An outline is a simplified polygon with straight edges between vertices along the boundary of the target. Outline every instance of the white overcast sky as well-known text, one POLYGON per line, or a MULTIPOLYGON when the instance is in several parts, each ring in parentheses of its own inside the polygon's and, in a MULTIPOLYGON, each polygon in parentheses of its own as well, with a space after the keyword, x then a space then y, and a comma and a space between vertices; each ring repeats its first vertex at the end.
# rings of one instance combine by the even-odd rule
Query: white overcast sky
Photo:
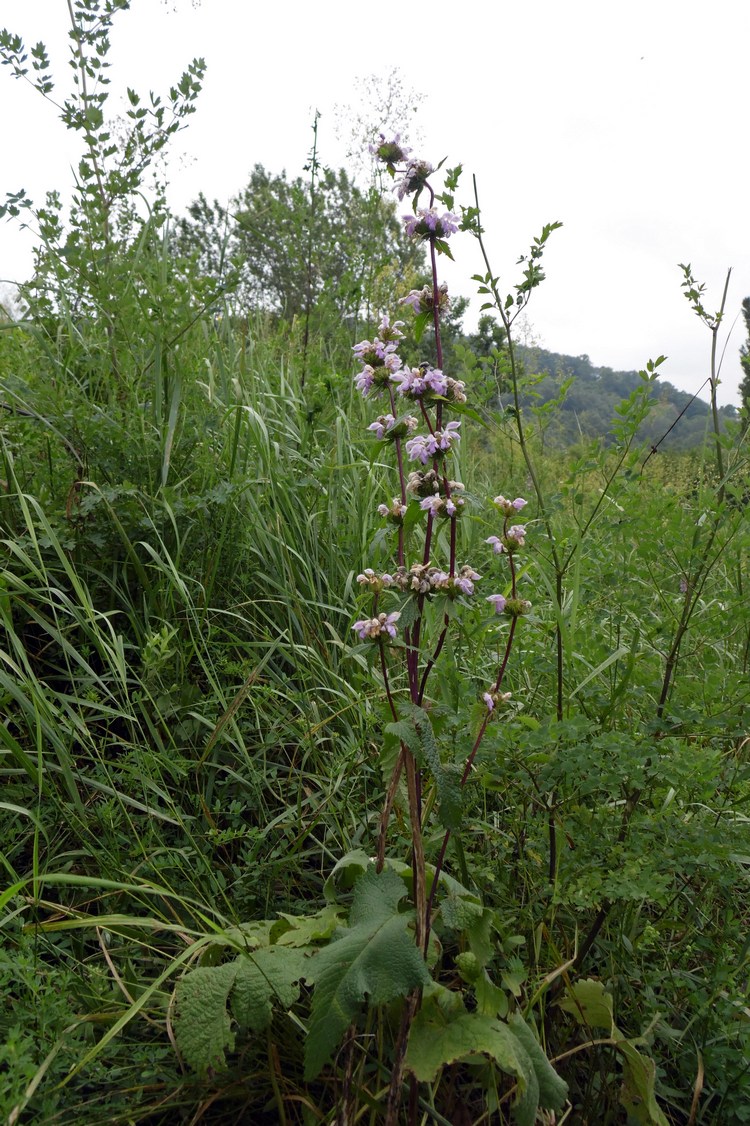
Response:
MULTIPOLYGON (((464 198, 468 203, 472 172, 477 176, 493 264, 508 290, 518 278, 515 262, 546 221, 563 220, 546 256, 547 280, 531 301, 527 314, 539 343, 552 351, 589 355, 594 364, 634 370, 664 352, 663 379, 695 392, 707 376, 711 336, 692 314, 680 288, 679 262, 688 262, 707 287, 707 307, 718 309, 727 268, 733 267, 725 325, 728 332, 750 290, 750 151, 748 144, 750 0, 631 0, 627 4, 590 0, 464 0, 462 4, 362 3, 340 0, 264 2, 233 0, 132 0, 131 10, 117 16, 113 36, 113 88, 166 91, 194 56, 204 56, 209 67, 197 112, 172 149, 170 201, 178 213, 200 192, 223 201, 243 187, 255 162, 297 175, 310 148, 313 111, 320 110, 320 157, 331 166, 341 163, 342 147, 336 136, 334 105, 356 103, 364 76, 398 67, 406 83, 426 95, 415 118, 424 140, 420 156, 465 165, 464 198)), ((47 189, 67 190, 78 149, 50 106, 4 68, 0 72, 0 116, 4 126, 0 194, 23 187, 40 203, 47 189)), ((50 51, 62 91, 68 89, 67 0, 0 0, 0 25, 22 36, 29 47, 41 38, 50 51)), ((30 236, 0 223, 0 278, 22 279, 30 265, 30 236)), ((450 286, 469 295, 480 264, 469 236, 454 236, 450 286)), ((726 349, 719 401, 737 403, 744 324, 740 315, 726 349)))

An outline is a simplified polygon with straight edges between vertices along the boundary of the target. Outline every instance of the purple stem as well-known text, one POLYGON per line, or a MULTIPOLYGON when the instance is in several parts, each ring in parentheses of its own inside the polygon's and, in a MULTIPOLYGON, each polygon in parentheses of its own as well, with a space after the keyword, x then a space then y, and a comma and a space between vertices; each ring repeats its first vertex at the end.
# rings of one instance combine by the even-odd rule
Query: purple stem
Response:
MULTIPOLYGON (((424 949, 426 954, 429 941, 431 917, 437 888, 451 834, 451 830, 446 830, 436 865, 426 909, 425 940, 425 945, 424 949)), ((489 710, 483 720, 476 737, 473 747, 467 760, 460 784, 462 789, 467 780, 487 728, 490 718, 489 710)), ((512 619, 504 655, 500 665, 495 685, 495 692, 499 692, 508 663, 518 619, 515 615, 512 619)))

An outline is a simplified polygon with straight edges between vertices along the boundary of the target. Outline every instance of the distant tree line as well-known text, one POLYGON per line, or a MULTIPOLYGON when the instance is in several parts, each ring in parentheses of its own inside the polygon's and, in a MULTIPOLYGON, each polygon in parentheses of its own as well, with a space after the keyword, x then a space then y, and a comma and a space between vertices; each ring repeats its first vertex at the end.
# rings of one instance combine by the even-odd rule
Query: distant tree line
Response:
MULTIPOLYGON (((176 223, 172 246, 178 256, 190 260, 198 272, 222 283, 240 315, 260 310, 290 324, 304 320, 306 328, 345 344, 392 304, 394 291, 421 285, 426 279, 422 247, 405 237, 396 205, 374 185, 363 191, 343 169, 333 170, 317 164, 314 150, 304 178, 270 173, 260 164, 254 165, 247 186, 225 204, 199 196, 176 223)), ((522 403, 526 411, 560 401, 545 421, 546 441, 560 447, 594 437, 607 439, 616 406, 639 385, 638 373, 594 366, 587 355, 571 356, 533 347, 519 347, 525 373, 522 403)), ((512 404, 505 374, 503 330, 490 316, 481 316, 476 332, 467 333, 461 324, 469 302, 455 298, 444 328, 445 361, 457 375, 472 380, 481 397, 505 408, 512 404)), ((641 441, 667 449, 690 449, 702 443, 709 420, 709 404, 659 379, 654 407, 642 428, 641 441)), ((750 297, 742 303, 749 341, 740 349, 744 378, 740 388, 742 406, 750 409, 750 297)), ((433 360, 429 329, 416 349, 421 358, 433 360)), ((721 421, 735 420, 738 411, 731 405, 720 408, 721 421)), ((405 353, 415 353, 415 341, 404 340, 405 353)))
MULTIPOLYGON (((546 439, 552 445, 567 446, 580 440, 598 437, 607 440, 616 408, 642 382, 636 371, 616 371, 606 366, 594 367, 588 355, 571 356, 552 352, 539 348, 522 346, 519 350, 526 373, 522 402, 526 409, 540 408, 556 399, 560 400, 546 425, 546 439)), ((667 450, 686 450, 703 443, 710 420, 710 407, 706 401, 679 390, 666 380, 659 379, 655 387, 653 409, 639 431, 640 441, 667 450)), ((739 414, 733 405, 720 407, 721 422, 736 420, 739 414)), ((499 398, 502 405, 510 405, 510 395, 502 393, 499 398)))

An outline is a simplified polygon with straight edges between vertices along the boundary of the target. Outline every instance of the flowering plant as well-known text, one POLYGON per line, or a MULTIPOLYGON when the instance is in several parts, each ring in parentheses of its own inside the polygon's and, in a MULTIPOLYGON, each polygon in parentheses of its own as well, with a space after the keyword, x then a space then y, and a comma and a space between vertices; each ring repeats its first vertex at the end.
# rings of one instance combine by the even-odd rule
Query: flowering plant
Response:
POLYGON ((302 919, 289 915, 219 939, 236 952, 235 960, 197 967, 181 978, 175 994, 175 1036, 191 1066, 214 1068, 233 1041, 229 1013, 238 1013, 253 1032, 269 1031, 273 1006, 288 1014, 299 1003, 305 1029, 304 1082, 325 1085, 325 1070, 334 1071, 338 1121, 357 1121, 354 1093, 364 1058, 380 1091, 365 1089, 369 1106, 381 1102, 385 1126, 419 1122, 420 1084, 433 1109, 440 1075, 464 1058, 481 1062, 487 1110, 498 1104, 498 1072, 518 1122, 532 1124, 540 1107, 561 1107, 567 1093, 506 985, 492 981, 494 955, 504 956, 496 910, 484 904, 470 887, 459 836, 463 823, 463 792, 490 724, 499 725, 515 706, 505 681, 519 621, 531 608, 521 591, 517 559, 526 547, 528 527, 517 522, 526 500, 495 497, 491 533, 484 548, 487 564, 499 571, 501 590, 476 597, 488 582, 486 569, 464 557, 459 523, 472 506, 455 464, 462 441, 462 422, 471 415, 464 383, 445 370, 440 321, 449 306, 448 288, 438 280, 437 259, 461 225, 445 192, 436 196, 429 162, 413 160, 399 140, 381 137, 374 151, 394 178, 398 199, 412 199, 413 211, 404 217, 405 229, 428 245, 432 282, 400 302, 413 313, 417 345, 428 320, 433 324, 435 353, 429 360, 401 358, 404 322, 383 314, 373 335, 353 346, 359 369, 353 381, 366 400, 378 402, 366 430, 392 460, 393 480, 376 510, 383 523, 376 536, 393 546, 388 567, 366 566, 356 577, 362 603, 351 628, 357 656, 370 655, 383 683, 385 715, 382 764, 386 783, 374 859, 358 848, 340 858, 325 886, 326 907, 302 919), (476 683, 465 716, 457 706, 450 722, 458 755, 441 746, 445 710, 429 694, 453 624, 464 615, 484 612, 483 628, 497 641, 497 660, 488 679, 476 683), (385 854, 393 824, 408 826, 411 862, 385 854), (363 1052, 358 1026, 365 1004, 378 1026, 375 1052, 363 1052), (209 985, 216 999, 211 1037, 204 1036, 205 1001, 209 985), (445 870, 450 840, 460 856, 462 883, 445 870), (408 1086, 408 1110, 400 1105, 408 1086), (416 207, 423 192, 429 206, 416 207))
MULTIPOLYGON (((358 642, 375 648, 391 722, 386 724, 386 734, 397 746, 380 819, 375 874, 387 871, 386 839, 401 779, 405 776, 411 841, 411 882, 416 946, 430 959, 434 918, 439 908, 438 892, 450 836, 460 828, 463 790, 490 722, 513 706, 511 693, 503 689, 519 618, 529 612, 531 603, 519 595, 516 556, 526 545, 527 527, 516 522, 527 501, 520 497, 510 501, 499 494, 493 501, 502 525, 486 540, 506 568, 505 592, 486 595, 495 622, 498 615, 508 622, 507 632, 500 634, 497 666, 489 686, 478 686, 469 753, 461 764, 443 761, 432 721, 428 690, 431 676, 443 651, 452 621, 459 608, 470 609, 481 574, 460 557, 458 522, 468 503, 463 484, 453 479, 449 467, 461 440, 462 419, 449 416, 466 413, 466 386, 444 370, 440 318, 449 305, 448 287, 438 279, 437 255, 449 252, 445 241, 459 230, 460 221, 452 210, 439 211, 437 204, 445 200, 431 187, 432 164, 409 159, 398 138, 388 142, 382 134, 375 151, 393 177, 402 172, 394 190, 400 200, 413 196, 413 210, 403 218, 407 234, 428 243, 432 282, 400 299, 401 306, 412 310, 421 331, 429 319, 434 327, 435 362, 410 363, 398 355, 405 323, 382 316, 374 341, 363 340, 352 349, 361 367, 353 382, 365 398, 386 399, 386 410, 366 428, 393 452, 399 493, 377 510, 393 529, 393 564, 386 573, 367 568, 357 579, 370 600, 369 614, 352 625, 358 642), (424 837, 433 810, 443 829, 442 842, 432 865, 426 859, 424 837), (429 207, 416 207, 423 190, 429 194, 429 207), (436 604, 438 624, 431 637, 432 604, 436 604), (407 548, 417 541, 417 559, 407 559, 407 548), (407 462, 415 462, 421 467, 408 473, 407 462), (416 414, 403 413, 407 402, 416 414), (409 535, 421 526, 422 536, 409 535)), ((410 1025, 422 1015, 422 985, 416 981, 406 1000, 390 1089, 388 1121, 396 1113, 404 1071, 419 1077, 418 1052, 410 1038, 410 1025)))

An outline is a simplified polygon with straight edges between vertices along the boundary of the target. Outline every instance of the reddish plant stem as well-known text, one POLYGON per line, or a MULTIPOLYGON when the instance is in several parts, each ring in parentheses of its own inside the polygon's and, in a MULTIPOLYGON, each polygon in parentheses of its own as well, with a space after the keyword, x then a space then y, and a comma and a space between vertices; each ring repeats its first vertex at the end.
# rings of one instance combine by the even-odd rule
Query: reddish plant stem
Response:
MULTIPOLYGON (((424 945, 423 949, 426 955, 429 942, 432 912, 437 888, 444 863, 448 844, 451 836, 451 831, 446 829, 436 865, 426 909, 426 915, 424 945)), ((481 724, 465 766, 460 785, 463 787, 468 779, 475 759, 489 723, 491 713, 488 711, 481 724)), ((500 664, 494 691, 499 692, 506 670, 513 644, 518 618, 514 616, 511 620, 511 624, 503 658, 500 664)))
POLYGON ((437 660, 443 647, 446 638, 449 625, 449 619, 447 615, 444 618, 444 624, 435 649, 431 657, 425 667, 419 688, 417 703, 421 706, 429 675, 437 660))
MULTIPOLYGON (((401 504, 406 505, 406 486, 404 472, 402 442, 401 438, 396 438, 395 445, 399 477, 401 504)), ((397 556, 398 566, 404 566, 405 560, 405 550, 403 522, 399 526, 397 556)), ((395 398, 392 385, 389 384, 389 395, 392 415, 396 418, 396 409, 395 398)))

